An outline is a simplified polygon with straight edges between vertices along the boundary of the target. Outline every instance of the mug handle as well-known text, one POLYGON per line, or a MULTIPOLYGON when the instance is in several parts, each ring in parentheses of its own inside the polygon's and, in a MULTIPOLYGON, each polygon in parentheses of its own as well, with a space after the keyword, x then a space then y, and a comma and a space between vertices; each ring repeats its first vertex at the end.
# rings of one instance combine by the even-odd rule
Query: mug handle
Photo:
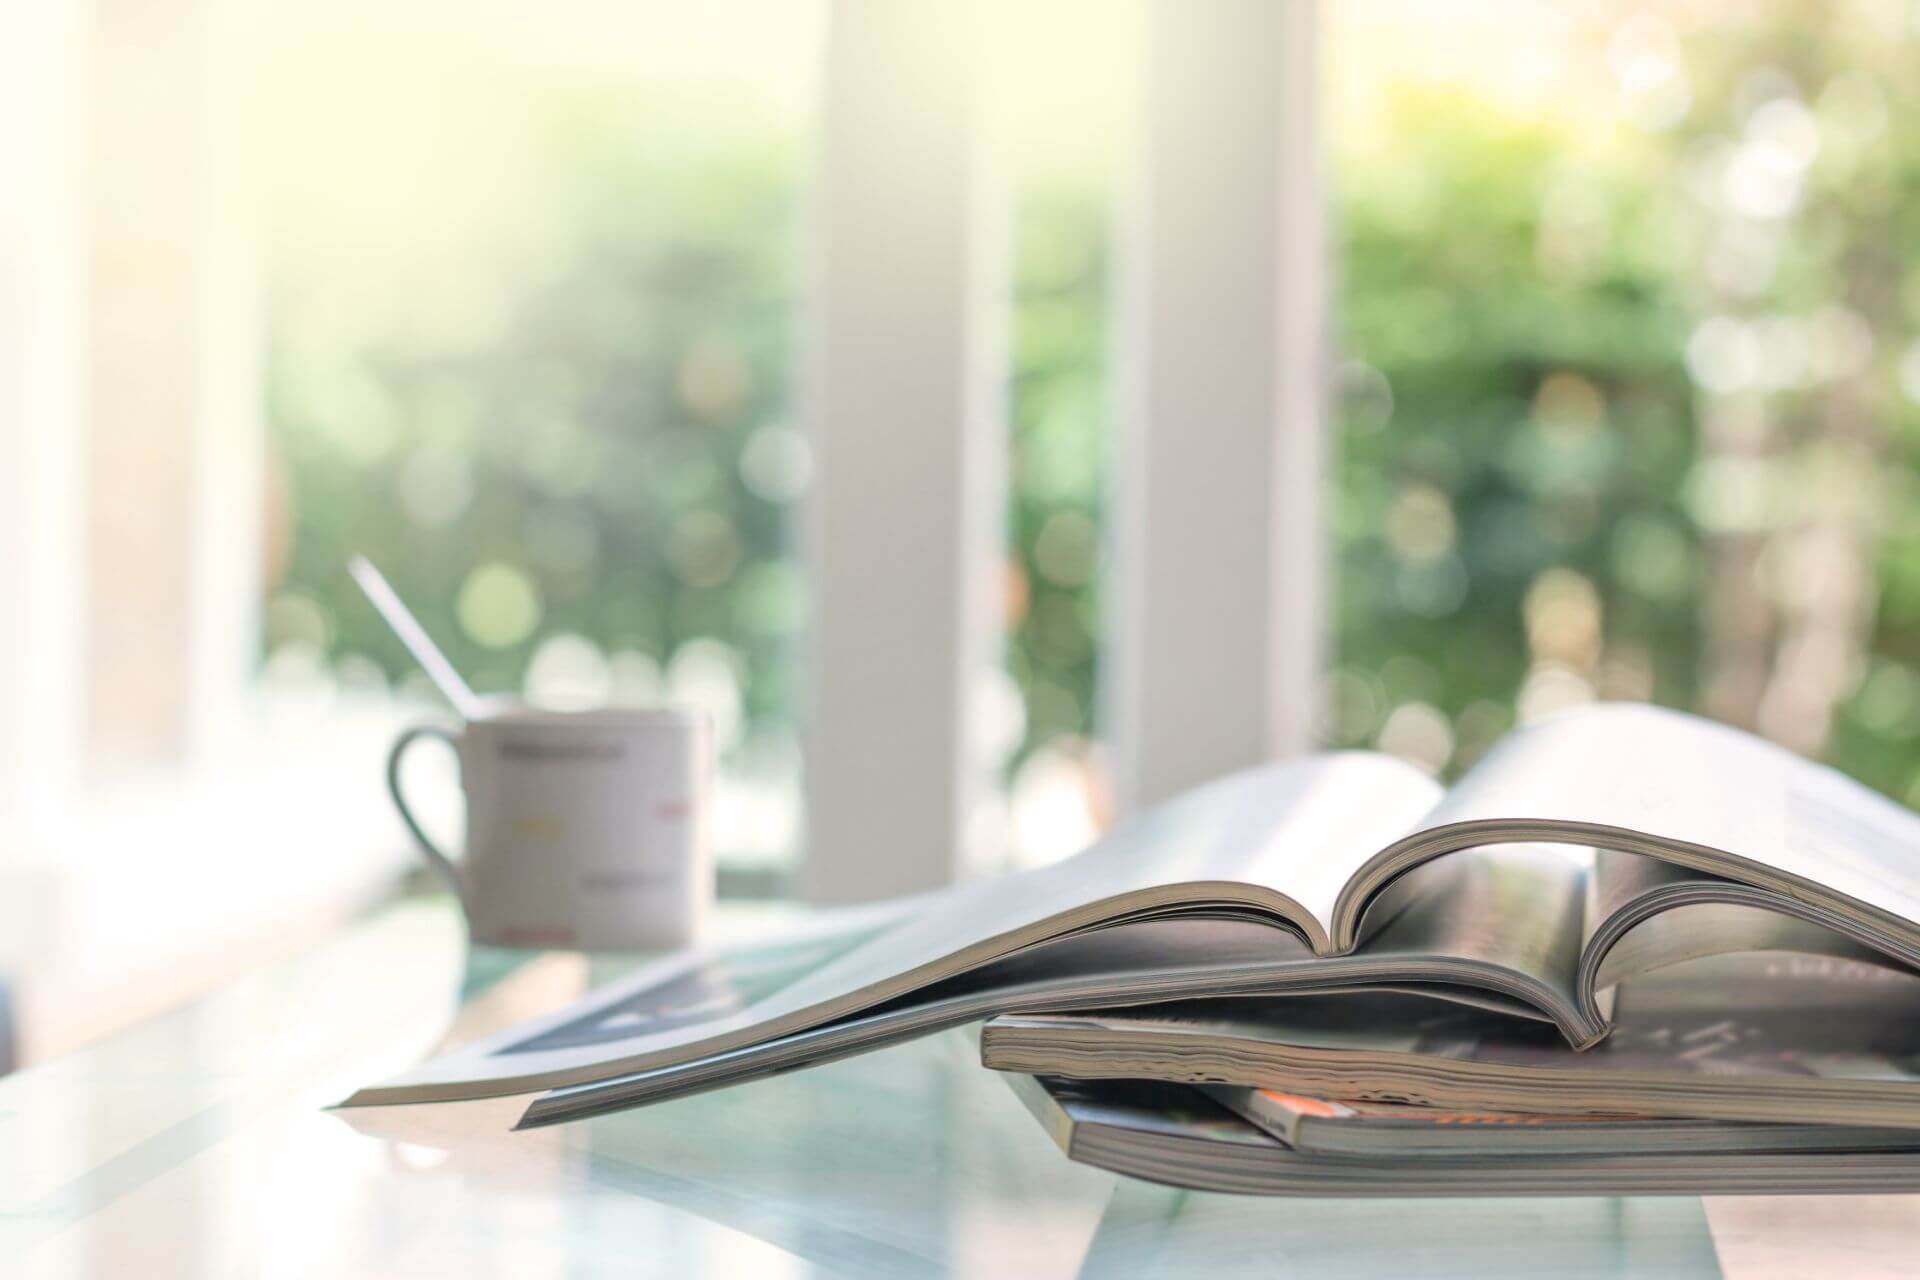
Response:
POLYGON ((386 770, 388 790, 402 820, 431 866, 446 877, 460 901, 464 912, 468 904, 469 894, 465 876, 459 866, 431 840, 408 806, 403 792, 400 775, 402 758, 410 746, 424 737, 446 742, 458 755, 458 739, 453 733, 439 726, 419 725, 408 729, 401 734, 390 749, 386 770))

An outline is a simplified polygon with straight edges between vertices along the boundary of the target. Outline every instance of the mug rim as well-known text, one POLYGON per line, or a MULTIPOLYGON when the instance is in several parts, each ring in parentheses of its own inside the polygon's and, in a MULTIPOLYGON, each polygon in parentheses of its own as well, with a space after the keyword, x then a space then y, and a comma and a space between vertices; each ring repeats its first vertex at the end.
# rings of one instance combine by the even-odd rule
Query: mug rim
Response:
POLYGON ((484 700, 482 713, 467 720, 468 727, 625 728, 696 726, 704 722, 704 715, 696 709, 669 706, 647 707, 601 707, 574 709, 540 707, 506 699, 484 700))

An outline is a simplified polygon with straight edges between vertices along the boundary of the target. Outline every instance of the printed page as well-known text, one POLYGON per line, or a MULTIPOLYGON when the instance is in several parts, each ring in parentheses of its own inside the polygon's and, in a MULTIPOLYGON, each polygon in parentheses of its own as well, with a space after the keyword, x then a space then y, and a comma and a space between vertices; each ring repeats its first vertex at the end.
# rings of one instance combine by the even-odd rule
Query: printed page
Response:
POLYGON ((1732 854, 1755 865, 1749 869, 1723 867, 1731 876, 1777 886, 1783 877, 1822 887, 1915 925, 1920 918, 1920 817, 1830 769, 1753 736, 1681 713, 1630 704, 1610 704, 1575 711, 1511 734, 1453 788, 1423 825, 1430 829, 1468 821, 1577 823, 1619 834, 1596 842, 1632 846, 1635 835, 1732 854))
POLYGON ((1171 1041, 1221 1046, 1266 1044, 1347 1054, 1416 1055, 1433 1060, 1455 1060, 1586 1073, 1639 1072, 1708 1076, 1765 1075, 1920 1081, 1920 977, 1838 959, 1719 957, 1645 979, 1626 990, 1614 1035, 1594 1049, 1576 1052, 1545 1026, 1394 995, 1311 996, 1281 1001, 1174 1004, 1133 1011, 999 1016, 988 1023, 983 1062, 996 1069, 1022 1066, 998 1056, 1008 1051, 1054 1052, 1053 1032, 1100 1032, 1097 1042, 1077 1042, 1113 1061, 1143 1059, 1169 1060, 1171 1041))
POLYGON ((1630 908, 1646 897, 1680 887, 1713 882, 1716 877, 1649 856, 1601 849, 1595 854, 1585 929, 1587 938, 1614 916, 1630 908))
POLYGON ((1869 965, 1896 965, 1892 959, 1835 931, 1766 907, 1724 902, 1702 902, 1667 909, 1626 930, 1598 961, 1593 984, 1597 991, 1694 960, 1712 956, 1751 953, 1785 953, 1836 958, 1869 965))
POLYGON ((1588 860, 1551 846, 1510 845, 1466 850, 1423 863, 1393 880, 1369 906, 1361 954, 1369 956, 1447 957, 1514 974, 1534 986, 1550 991, 1569 1009, 1576 1004, 1575 982, 1583 940, 1588 860))
POLYGON ((1592 987, 1597 992, 1637 976, 1706 956, 1739 953, 1785 952, 1836 957, 1876 964, 1898 963, 1831 926, 1802 918, 1803 908, 1792 897, 1637 854, 1602 851, 1597 856, 1586 925, 1587 945, 1600 953, 1582 958, 1593 971, 1592 987))
POLYGON ((1598 1048, 1576 1055, 1549 1044, 1526 1044, 1501 1027, 1470 1037, 1430 1036, 1414 1050, 1506 1065, 1543 1066, 1593 1072, 1639 1072, 1712 1077, 1765 1076, 1842 1077, 1920 1082, 1920 978, 1841 958, 1722 956, 1646 976, 1624 987, 1613 1035, 1598 1048))

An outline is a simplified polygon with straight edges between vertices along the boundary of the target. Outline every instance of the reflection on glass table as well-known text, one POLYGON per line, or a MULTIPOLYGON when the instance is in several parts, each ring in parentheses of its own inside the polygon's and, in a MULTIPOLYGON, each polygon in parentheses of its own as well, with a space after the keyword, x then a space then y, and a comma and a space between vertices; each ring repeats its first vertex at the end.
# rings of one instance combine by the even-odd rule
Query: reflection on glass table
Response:
MULTIPOLYGON (((1430 1201, 1257 1200, 1184 1193, 1120 1179, 1066 1162, 1002 1080, 978 1067, 973 1033, 953 1032, 742 1087, 536 1132, 509 1132, 526 1099, 335 1112, 328 1103, 433 1051, 554 1008, 625 967, 569 955, 467 950, 449 903, 416 901, 390 907, 307 953, 113 1039, 0 1081, 0 1273, 9 1276, 432 1276, 753 1275, 788 1276, 1307 1274, 1341 1276, 1797 1275, 1843 1260, 1900 1259, 1920 1226, 1920 1197, 1795 1200, 1605 1199, 1430 1201)), ((736 938, 772 926, 736 911, 726 922, 736 938)))

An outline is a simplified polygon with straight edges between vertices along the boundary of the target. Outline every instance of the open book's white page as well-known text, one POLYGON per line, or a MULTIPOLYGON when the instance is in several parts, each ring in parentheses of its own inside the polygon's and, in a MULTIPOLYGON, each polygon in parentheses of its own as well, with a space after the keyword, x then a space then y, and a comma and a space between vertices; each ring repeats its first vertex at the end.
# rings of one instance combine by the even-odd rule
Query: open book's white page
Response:
POLYGON ((1721 851, 1788 877, 1821 886, 1909 921, 1920 922, 1920 817, 1838 773, 1752 736, 1685 714, 1619 703, 1569 713, 1509 735, 1453 788, 1423 824, 1428 828, 1473 821, 1549 821, 1609 828, 1721 851))
POLYGON ((926 896, 884 919, 872 936, 843 932, 852 945, 824 948, 825 961, 795 975, 744 1009, 720 1009, 717 1016, 678 1020, 668 1029, 631 1028, 631 1032, 550 1047, 552 1031, 616 1006, 626 993, 659 984, 665 969, 654 966, 566 1011, 416 1068, 361 1095, 451 1082, 516 1081, 531 1087, 559 1074, 579 1078, 599 1065, 645 1058, 652 1063, 677 1060, 721 1042, 750 1042, 767 1024, 846 1002, 877 986, 967 952, 969 965, 1006 950, 1008 937, 1051 921, 1068 926, 1097 923, 1113 914, 1099 905, 1119 896, 1181 885, 1216 884, 1218 891, 1193 896, 1214 901, 1237 885, 1255 885, 1287 895, 1324 928, 1342 884, 1370 856, 1414 828, 1440 797, 1440 787, 1418 770, 1385 756, 1340 752, 1254 769, 1204 787, 1125 825, 1089 849, 1056 865, 926 896))
POLYGON ((1056 865, 958 888, 901 926, 796 983, 768 1002, 768 1013, 809 1006, 1106 898, 1166 886, 1207 882, 1257 885, 1286 894, 1325 928, 1341 886, 1371 855, 1417 825, 1442 795, 1438 784, 1405 763, 1370 753, 1343 753, 1317 756, 1233 775, 1131 821, 1088 849, 1056 865))

